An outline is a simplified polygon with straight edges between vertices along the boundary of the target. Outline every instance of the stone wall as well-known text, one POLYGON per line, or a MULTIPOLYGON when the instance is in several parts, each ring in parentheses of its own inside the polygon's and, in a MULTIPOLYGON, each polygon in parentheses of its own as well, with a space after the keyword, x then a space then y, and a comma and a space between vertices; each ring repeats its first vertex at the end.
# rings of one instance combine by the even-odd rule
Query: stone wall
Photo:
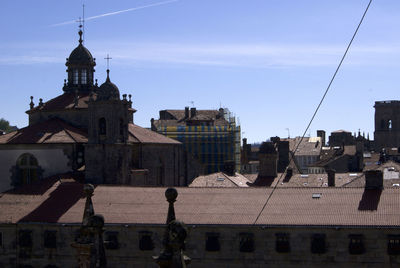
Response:
POLYGON ((11 183, 15 172, 14 171, 19 157, 23 154, 28 153, 32 155, 37 159, 39 167, 41 168, 42 172, 41 176, 44 178, 52 175, 64 173, 72 171, 71 163, 71 159, 73 152, 73 145, 28 145, 24 144, 18 145, 14 145, 2 146, 0 150, 0 157, 1 161, 0 170, 0 192, 3 192, 12 188, 11 183))
MULTIPOLYGON (((223 225, 189 225, 186 247, 186 254, 193 259, 189 267, 195 268, 216 267, 328 267, 398 267, 400 263, 400 255, 388 255, 388 244, 391 236, 400 234, 398 229, 385 228, 307 227, 282 227, 223 225), (364 252, 360 254, 349 254, 349 244, 353 236, 362 241, 364 248, 364 252), (312 253, 313 238, 319 235, 325 238, 325 253, 312 253), (289 252, 283 253, 277 252, 277 238, 285 235, 289 244, 289 252), (219 250, 213 251, 206 250, 206 241, 209 236, 218 236, 219 250)), ((16 267, 23 264, 29 264, 36 268, 42 267, 51 264, 61 267, 76 267, 76 253, 71 246, 80 225, 66 224, 1 224, 0 229, 3 239, 0 248, 0 267, 16 267), (44 238, 46 231, 56 231, 56 248, 46 248, 44 238), (31 231, 32 248, 22 247, 19 238, 21 231, 31 231)), ((114 241, 113 246, 106 248, 108 267, 157 267, 151 258, 161 252, 164 229, 163 225, 127 225, 105 225, 104 240, 114 241)))

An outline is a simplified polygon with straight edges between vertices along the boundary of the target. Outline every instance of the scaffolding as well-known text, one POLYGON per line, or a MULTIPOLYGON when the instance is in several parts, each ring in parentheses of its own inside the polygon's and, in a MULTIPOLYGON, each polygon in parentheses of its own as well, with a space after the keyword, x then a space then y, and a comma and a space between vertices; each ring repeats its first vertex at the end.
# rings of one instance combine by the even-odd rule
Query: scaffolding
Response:
POLYGON ((240 169, 240 126, 236 125, 235 118, 229 116, 229 125, 215 126, 208 126, 204 125, 194 126, 164 126, 158 127, 157 132, 173 139, 180 141, 183 145, 186 151, 190 153, 197 158, 204 168, 204 172, 208 174, 223 170, 224 162, 234 160, 236 169, 238 172, 240 169))

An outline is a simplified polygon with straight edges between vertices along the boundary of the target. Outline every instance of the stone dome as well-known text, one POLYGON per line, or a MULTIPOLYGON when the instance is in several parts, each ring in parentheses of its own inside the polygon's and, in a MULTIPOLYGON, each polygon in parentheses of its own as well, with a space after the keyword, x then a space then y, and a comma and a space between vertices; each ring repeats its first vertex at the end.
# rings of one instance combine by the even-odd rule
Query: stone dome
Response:
POLYGON ((93 57, 90 52, 87 48, 83 46, 82 41, 82 31, 79 31, 80 38, 79 40, 79 44, 71 53, 67 61, 66 65, 71 64, 82 64, 95 66, 95 62, 93 57))
POLYGON ((107 78, 105 82, 101 85, 97 91, 97 99, 98 101, 103 100, 120 100, 120 95, 118 87, 113 83, 110 81, 109 74, 109 70, 107 70, 107 78))

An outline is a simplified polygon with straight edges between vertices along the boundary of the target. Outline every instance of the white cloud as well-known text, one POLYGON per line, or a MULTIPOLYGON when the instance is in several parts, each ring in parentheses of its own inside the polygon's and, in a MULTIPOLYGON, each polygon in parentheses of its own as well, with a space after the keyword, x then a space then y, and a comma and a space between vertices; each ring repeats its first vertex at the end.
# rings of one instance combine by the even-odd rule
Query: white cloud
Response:
MULTIPOLYGON (((175 66, 217 66, 255 68, 312 67, 338 65, 346 46, 316 45, 259 44, 195 44, 173 43, 133 42, 115 42, 111 43, 90 41, 89 50, 100 59, 109 53, 113 58, 113 64, 138 65, 145 67, 168 64, 175 66)), ((40 44, 29 44, 25 49, 21 48, 24 44, 19 44, 18 52, 25 51, 25 55, 12 56, 13 52, 13 46, 1 49, 10 53, 0 58, 0 64, 28 64, 65 62, 66 46, 59 43, 51 46, 46 45, 40 50, 40 44)), ((345 64, 358 65, 397 65, 400 59, 399 44, 381 45, 355 46, 350 49, 345 64)))

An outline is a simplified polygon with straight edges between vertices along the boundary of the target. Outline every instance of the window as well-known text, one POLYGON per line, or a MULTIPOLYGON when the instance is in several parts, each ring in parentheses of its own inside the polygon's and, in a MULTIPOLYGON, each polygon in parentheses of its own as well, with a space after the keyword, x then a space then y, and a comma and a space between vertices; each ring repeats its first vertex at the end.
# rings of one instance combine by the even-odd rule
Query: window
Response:
POLYGON ((73 84, 76 85, 79 83, 79 71, 76 69, 74 69, 73 72, 73 84))
POLYGON ((390 235, 389 234, 388 239, 387 251, 389 255, 400 255, 400 235, 390 235))
POLYGON ((152 250, 154 249, 154 244, 152 238, 152 232, 144 231, 140 232, 139 233, 139 249, 143 251, 152 250))
POLYGON ((277 233, 276 236, 276 251, 280 253, 285 253, 290 252, 290 243, 289 238, 290 240, 289 234, 285 233, 277 233))
POLYGON ((388 129, 391 130, 392 128, 392 120, 388 120, 388 129))
POLYGON ((242 252, 253 252, 254 250, 254 234, 250 233, 241 233, 240 236, 239 247, 239 251, 242 252))
POLYGON ((349 240, 350 238, 349 245, 349 252, 350 254, 355 255, 363 254, 365 251, 363 240, 363 236, 361 235, 349 235, 349 240))
POLYGON ((106 122, 105 118, 100 118, 99 121, 99 134, 102 135, 106 135, 106 122))
POLYGON ((32 231, 30 230, 20 230, 19 233, 19 246, 22 248, 31 248, 32 246, 32 231))
POLYGON ((312 236, 311 245, 311 252, 315 254, 322 254, 326 252, 326 238, 325 234, 315 234, 312 236))
POLYGON ((44 233, 44 248, 50 248, 54 249, 57 248, 57 242, 56 235, 56 231, 52 231, 46 230, 44 233))
POLYGON ((220 249, 219 234, 217 233, 206 233, 206 242, 205 247, 206 251, 219 251, 220 249))
POLYGON ((82 69, 81 72, 81 84, 87 84, 87 71, 86 69, 82 69))
POLYGON ((107 249, 116 250, 114 249, 119 249, 118 234, 118 232, 112 232, 110 231, 105 233, 106 240, 105 247, 107 249))
POLYGON ((25 153, 18 158, 17 163, 18 185, 24 185, 29 184, 38 180, 38 162, 36 158, 31 154, 27 153, 25 153))

